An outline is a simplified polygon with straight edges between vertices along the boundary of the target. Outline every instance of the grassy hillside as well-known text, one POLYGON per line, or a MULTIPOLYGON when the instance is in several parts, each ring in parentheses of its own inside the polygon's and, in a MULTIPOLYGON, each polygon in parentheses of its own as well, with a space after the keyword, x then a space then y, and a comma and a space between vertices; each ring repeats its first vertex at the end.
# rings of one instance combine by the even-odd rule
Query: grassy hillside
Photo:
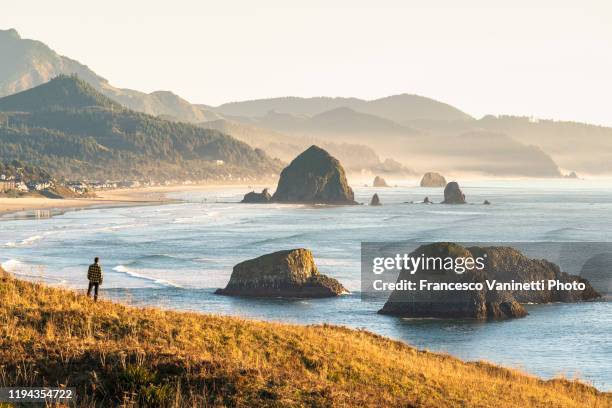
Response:
POLYGON ((103 301, 96 303, 74 292, 21 281, 0 273, 0 386, 56 385, 65 384, 77 387, 80 406, 177 406, 366 407, 397 406, 410 407, 607 407, 612 403, 612 396, 580 383, 563 380, 545 381, 486 363, 466 363, 449 356, 417 350, 405 344, 362 331, 325 325, 303 326, 257 322, 237 318, 136 308, 103 301))
POLYGON ((189 179, 193 180, 212 179, 228 179, 229 175, 254 179, 276 174, 280 169, 281 163, 270 158, 263 152, 218 131, 204 129, 190 124, 167 121, 156 117, 126 109, 115 103, 75 76, 61 76, 35 88, 0 99, 0 133, 0 160, 20 160, 27 163, 35 163, 49 170, 52 174, 66 178, 129 179, 189 179), (218 160, 224 161, 219 167, 218 160))

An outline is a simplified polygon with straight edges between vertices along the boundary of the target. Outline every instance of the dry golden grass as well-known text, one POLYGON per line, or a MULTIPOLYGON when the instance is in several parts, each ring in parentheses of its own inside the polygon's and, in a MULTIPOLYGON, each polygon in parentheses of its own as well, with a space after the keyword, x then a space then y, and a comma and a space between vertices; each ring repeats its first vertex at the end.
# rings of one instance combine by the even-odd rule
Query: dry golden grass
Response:
POLYGON ((546 381, 515 371, 484 363, 467 363, 449 356, 417 350, 405 344, 366 332, 325 325, 301 326, 250 321, 238 318, 130 307, 105 301, 96 303, 75 292, 22 281, 6 275, 0 277, 0 386, 51 386, 62 384, 77 387, 80 398, 77 406, 127 406, 356 407, 612 407, 612 396, 578 382, 559 379, 546 381))

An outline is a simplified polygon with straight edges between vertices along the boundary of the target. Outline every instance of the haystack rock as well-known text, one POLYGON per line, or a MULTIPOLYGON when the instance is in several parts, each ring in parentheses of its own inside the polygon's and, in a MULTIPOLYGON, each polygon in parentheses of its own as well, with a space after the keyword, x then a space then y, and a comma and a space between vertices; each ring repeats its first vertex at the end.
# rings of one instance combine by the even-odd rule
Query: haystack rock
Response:
POLYGON ((372 206, 378 206, 382 205, 380 201, 379 197, 377 193, 375 193, 372 197, 370 204, 372 206))
POLYGON ((295 249, 276 252, 242 262, 234 267, 229 283, 224 289, 218 289, 215 293, 223 295, 253 297, 269 297, 314 298, 334 297, 348 292, 337 280, 320 274, 316 266, 311 251, 306 249, 295 249))
POLYGON ((430 204, 432 203, 428 196, 426 196, 423 201, 424 204, 430 204))
POLYGON ((281 173, 277 189, 271 201, 285 203, 328 204, 342 205, 355 204, 353 191, 348 184, 344 170, 339 161, 323 149, 313 145, 293 160, 281 173))
POLYGON ((464 193, 461 190, 457 182, 454 181, 447 184, 444 190, 444 199, 443 204, 465 204, 466 202, 464 193))
POLYGON ((246 194, 241 202, 242 203, 266 203, 270 202, 272 197, 269 193, 267 188, 263 189, 261 193, 257 193, 254 191, 250 192, 246 194))
POLYGON ((422 178, 420 184, 421 187, 445 187, 447 183, 445 178, 440 174, 436 172, 426 172, 422 178))
POLYGON ((409 255, 416 257, 421 256, 455 260, 459 258, 484 259, 484 268, 479 269, 475 267, 460 274, 453 270, 438 269, 418 270, 413 274, 407 271, 400 272, 398 282, 404 280, 416 282, 417 288, 421 279, 436 283, 465 283, 478 282, 483 283, 483 290, 438 290, 394 291, 378 313, 406 317, 465 318, 482 320, 491 319, 506 319, 526 316, 527 312, 521 303, 575 302, 600 297, 587 281, 580 277, 561 272, 557 265, 547 261, 530 259, 515 249, 508 247, 472 247, 468 248, 452 243, 436 243, 422 246, 409 255), (586 284, 586 290, 503 290, 489 289, 486 283, 494 280, 501 283, 518 282, 529 282, 549 279, 556 279, 566 283, 575 282, 582 282, 586 284))
POLYGON ((384 178, 377 176, 376 176, 373 181, 373 187, 389 187, 389 186, 384 178))

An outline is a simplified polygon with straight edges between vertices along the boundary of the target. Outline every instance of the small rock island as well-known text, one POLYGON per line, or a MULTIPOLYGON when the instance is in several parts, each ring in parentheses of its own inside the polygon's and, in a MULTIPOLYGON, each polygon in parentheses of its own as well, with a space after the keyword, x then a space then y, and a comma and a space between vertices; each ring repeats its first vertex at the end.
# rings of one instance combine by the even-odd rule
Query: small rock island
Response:
POLYGON ((296 249, 280 251, 242 262, 234 266, 230 280, 226 288, 216 290, 216 294, 233 296, 254 297, 314 298, 334 297, 349 292, 336 280, 320 273, 316 265, 311 250, 301 248, 296 249))
POLYGON ((370 202, 370 206, 381 206, 382 204, 379 197, 377 193, 375 193, 372 197, 372 198, 370 202))
POLYGON ((458 182, 452 181, 447 184, 444 190, 444 199, 443 204, 465 204, 466 200, 465 195, 460 188, 458 182))
POLYGON ((578 174, 574 171, 570 172, 570 173, 563 176, 565 178, 573 179, 577 179, 579 178, 578 174))
POLYGON ((250 192, 246 194, 241 202, 242 203, 268 203, 271 201, 272 197, 269 192, 267 188, 264 188, 261 193, 257 193, 254 191, 250 192))
POLYGON ((420 187, 445 187, 447 183, 445 178, 440 174, 436 172, 426 172, 423 176, 420 182, 420 187))
POLYGON ((377 176, 376 176, 373 181, 373 187, 390 187, 387 183, 385 179, 381 177, 377 176))
POLYGON ((344 169, 338 160, 320 147, 313 145, 294 159, 281 173, 278 186, 272 198, 271 202, 284 203, 351 205, 357 204, 354 199, 354 193, 348 183, 344 169))
POLYGON ((411 258, 419 256, 456 259, 460 258, 485 259, 484 268, 479 270, 475 268, 458 275, 455 270, 440 269, 418 270, 413 274, 401 270, 397 281, 412 281, 418 284, 423 278, 432 283, 446 283, 465 284, 477 282, 484 283, 482 290, 440 290, 393 291, 379 313, 396 316, 409 317, 461 318, 485 320, 490 319, 506 319, 526 316, 527 312, 522 303, 574 302, 596 299, 600 296, 586 280, 580 277, 562 272, 556 264, 543 260, 530 259, 514 248, 508 247, 466 247, 453 243, 435 243, 421 246, 410 254, 411 258), (514 282, 524 283, 543 280, 557 280, 564 283, 580 282, 585 284, 585 290, 504 290, 490 289, 486 283, 494 280, 501 283, 514 282))

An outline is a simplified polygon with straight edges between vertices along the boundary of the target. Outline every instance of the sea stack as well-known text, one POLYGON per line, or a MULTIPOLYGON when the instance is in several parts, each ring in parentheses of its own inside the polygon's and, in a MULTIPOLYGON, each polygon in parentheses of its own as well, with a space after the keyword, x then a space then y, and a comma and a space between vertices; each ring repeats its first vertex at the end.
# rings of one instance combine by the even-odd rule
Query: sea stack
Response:
POLYGON ((445 178, 440 174, 436 172, 428 172, 423 175, 420 184, 421 187, 445 187, 447 183, 445 178))
POLYGON ((281 173, 277 189, 272 198, 273 202, 288 203, 320 204, 349 205, 356 204, 353 191, 348 184, 345 172, 339 161, 323 149, 313 145, 294 159, 281 173))
POLYGON ((377 176, 376 176, 373 181, 373 187, 389 187, 389 186, 384 178, 377 176))
POLYGON ((436 243, 422 246, 409 255, 413 257, 430 257, 443 260, 452 259, 457 264, 457 259, 483 260, 484 268, 467 269, 460 274, 452 269, 446 269, 437 265, 427 270, 420 268, 415 272, 401 271, 397 281, 414 281, 418 288, 420 280, 424 279, 432 283, 453 283, 458 284, 483 283, 482 290, 439 290, 393 291, 379 313, 404 317, 462 318, 483 320, 490 319, 506 319, 526 316, 527 312, 521 303, 574 302, 593 299, 600 296, 587 281, 580 277, 561 272, 558 266, 548 261, 529 259, 514 248, 506 247, 473 247, 467 248, 454 243, 436 243), (578 290, 506 290, 489 289, 486 282, 495 280, 501 283, 520 282, 524 283, 551 279, 555 279, 565 283, 578 282, 585 283, 586 289, 582 291, 578 290))
POLYGON ((254 191, 250 192, 246 194, 241 202, 242 203, 266 203, 270 202, 272 197, 269 193, 268 188, 264 188, 261 193, 257 193, 254 191))
POLYGON ((447 184, 444 190, 444 199, 443 204, 465 204, 466 202, 464 193, 461 190, 457 182, 454 181, 447 184))
POLYGON ((432 203, 428 196, 426 196, 423 201, 424 204, 430 204, 432 203))
POLYGON ((573 171, 568 174, 564 175, 564 178, 574 179, 578 179, 579 178, 576 172, 574 171, 573 171))
POLYGON ((377 193, 375 193, 372 197, 370 204, 372 206, 378 206, 382 205, 380 201, 379 197, 377 193))
POLYGON ((510 292, 519 303, 543 303, 564 302, 569 303, 592 300, 601 297, 588 281, 581 276, 573 275, 561 271, 557 264, 541 259, 530 259, 515 248, 509 247, 479 247, 475 246, 467 248, 474 257, 481 257, 486 259, 486 272, 488 279, 500 282, 524 282, 556 280, 563 283, 569 283, 576 282, 585 284, 585 290, 518 290, 510 292))
POLYGON ((256 297, 320 298, 333 297, 349 292, 336 280, 320 273, 317 268, 311 250, 301 248, 299 249, 286 250, 264 255, 257 258, 245 261, 234 266, 230 280, 226 288, 216 290, 216 294, 233 296, 256 297))

